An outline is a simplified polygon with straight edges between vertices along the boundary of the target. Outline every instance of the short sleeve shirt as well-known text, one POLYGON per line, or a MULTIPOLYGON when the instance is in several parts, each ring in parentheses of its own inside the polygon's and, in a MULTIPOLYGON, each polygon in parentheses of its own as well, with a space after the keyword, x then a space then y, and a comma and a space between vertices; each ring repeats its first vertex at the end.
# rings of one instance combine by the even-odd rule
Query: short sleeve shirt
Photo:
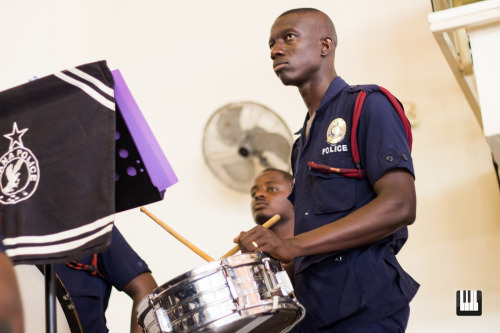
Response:
MULTIPOLYGON (((357 132, 357 138, 361 165, 367 175, 362 179, 348 177, 334 172, 326 173, 310 167, 309 162, 334 168, 355 169, 351 145, 354 103, 357 94, 342 78, 337 77, 330 85, 316 113, 307 140, 304 136, 308 115, 294 147, 292 158, 294 185, 290 198, 294 206, 295 220, 295 234, 302 234, 338 220, 365 205, 375 198, 373 186, 387 171, 396 168, 406 170, 414 177, 414 171, 408 138, 401 120, 391 103, 382 92, 372 92, 367 95, 361 114, 357 132)), ((395 255, 409 236, 406 226, 379 242, 360 248, 295 258, 295 288, 298 299, 306 308, 306 317, 300 325, 302 329, 312 332, 319 327, 327 327, 352 317, 351 328, 374 320, 406 305, 418 289, 418 284, 398 265, 395 255), (374 279, 380 282, 376 285, 372 284, 374 279), (391 287, 399 284, 399 288, 391 287)))

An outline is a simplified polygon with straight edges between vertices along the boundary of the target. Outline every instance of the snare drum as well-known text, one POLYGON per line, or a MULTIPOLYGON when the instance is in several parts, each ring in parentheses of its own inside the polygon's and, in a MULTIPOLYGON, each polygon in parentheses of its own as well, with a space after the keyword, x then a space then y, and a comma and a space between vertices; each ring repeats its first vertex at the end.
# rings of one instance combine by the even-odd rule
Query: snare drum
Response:
POLYGON ((305 316, 305 309, 295 298, 293 288, 289 278, 281 263, 261 253, 249 253, 232 256, 208 263, 205 267, 195 269, 177 277, 157 288, 140 302, 137 307, 139 325, 148 333, 173 332, 236 332, 240 333, 247 332, 287 332, 305 316))

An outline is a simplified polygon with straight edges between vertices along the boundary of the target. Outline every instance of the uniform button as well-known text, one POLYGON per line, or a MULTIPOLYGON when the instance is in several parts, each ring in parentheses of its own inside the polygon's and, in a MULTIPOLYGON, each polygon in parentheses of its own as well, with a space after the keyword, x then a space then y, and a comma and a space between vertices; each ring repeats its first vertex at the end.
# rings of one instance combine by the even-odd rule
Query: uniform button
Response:
POLYGON ((386 158, 387 161, 392 162, 393 160, 393 156, 392 155, 388 155, 386 158))
POLYGON ((402 154, 402 156, 403 160, 408 161, 408 156, 407 158, 406 154, 402 154))

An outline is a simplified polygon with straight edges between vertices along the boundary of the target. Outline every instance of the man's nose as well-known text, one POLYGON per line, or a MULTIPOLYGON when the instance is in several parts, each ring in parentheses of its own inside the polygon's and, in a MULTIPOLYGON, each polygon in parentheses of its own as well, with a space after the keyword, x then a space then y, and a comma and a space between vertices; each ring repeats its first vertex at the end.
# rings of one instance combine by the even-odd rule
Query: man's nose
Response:
POLYGON ((278 42, 277 42, 272 46, 271 51, 271 59, 274 60, 275 60, 276 55, 283 55, 285 52, 282 44, 278 42))
POLYGON ((256 199, 259 198, 265 198, 266 191, 262 190, 257 190, 255 193, 255 197, 256 199))

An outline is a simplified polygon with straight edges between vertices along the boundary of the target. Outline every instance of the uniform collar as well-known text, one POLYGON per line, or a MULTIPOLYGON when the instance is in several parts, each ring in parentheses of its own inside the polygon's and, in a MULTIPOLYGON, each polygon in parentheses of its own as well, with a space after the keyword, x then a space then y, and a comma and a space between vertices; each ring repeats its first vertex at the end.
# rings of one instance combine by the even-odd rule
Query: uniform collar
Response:
POLYGON ((339 76, 337 76, 331 83, 322 99, 322 100, 319 107, 318 108, 317 112, 323 110, 325 105, 326 105, 338 95, 348 84, 339 76))
MULTIPOLYGON (((331 83, 328 88, 322 99, 321 103, 316 112, 321 112, 325 107, 331 101, 348 85, 340 76, 337 76, 331 83)), ((307 112, 303 127, 295 133, 293 134, 297 135, 300 135, 301 133, 305 128, 305 123, 306 125, 308 118, 309 120, 309 115, 307 112)))

